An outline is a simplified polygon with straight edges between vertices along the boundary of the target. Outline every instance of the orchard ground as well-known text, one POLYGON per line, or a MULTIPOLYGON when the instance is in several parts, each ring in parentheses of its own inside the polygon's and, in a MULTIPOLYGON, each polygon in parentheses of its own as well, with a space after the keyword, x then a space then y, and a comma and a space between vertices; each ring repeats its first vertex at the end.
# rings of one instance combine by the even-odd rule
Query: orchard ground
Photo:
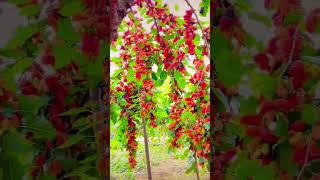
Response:
MULTIPOLYGON (((150 151, 152 171, 152 178, 155 180, 196 180, 196 174, 192 172, 186 174, 185 171, 189 168, 188 163, 183 157, 183 153, 179 152, 173 153, 168 153, 167 147, 162 144, 161 140, 156 141, 148 141, 152 144, 149 145, 150 151)), ((111 154, 111 180, 135 180, 147 180, 147 175, 144 150, 143 139, 139 139, 139 146, 137 154, 137 169, 133 170, 128 169, 128 165, 127 152, 122 150, 122 152, 118 151, 111 154)), ((209 172, 200 172, 200 180, 210 180, 209 172)))

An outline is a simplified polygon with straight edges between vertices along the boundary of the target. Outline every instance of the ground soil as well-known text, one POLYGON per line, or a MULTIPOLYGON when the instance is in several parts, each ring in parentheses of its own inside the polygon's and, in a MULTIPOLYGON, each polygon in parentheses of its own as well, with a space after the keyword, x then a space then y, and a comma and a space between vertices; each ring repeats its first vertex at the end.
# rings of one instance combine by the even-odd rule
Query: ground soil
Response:
MULTIPOLYGON (((186 170, 188 166, 187 161, 183 160, 176 159, 173 157, 169 159, 169 160, 161 162, 156 166, 152 167, 152 179, 155 180, 197 180, 196 175, 195 173, 185 174, 185 170, 186 170)), ((145 171, 141 171, 136 174, 136 180, 147 180, 147 172, 145 171)), ((200 180, 209 180, 209 174, 201 174, 200 180)))

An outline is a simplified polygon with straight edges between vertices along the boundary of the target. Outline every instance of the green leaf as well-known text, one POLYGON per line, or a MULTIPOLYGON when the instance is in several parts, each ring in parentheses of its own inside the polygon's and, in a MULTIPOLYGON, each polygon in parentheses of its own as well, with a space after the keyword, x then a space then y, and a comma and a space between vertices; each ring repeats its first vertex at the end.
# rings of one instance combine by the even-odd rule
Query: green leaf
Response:
POLYGON ((287 171, 292 175, 294 176, 298 175, 299 169, 298 165, 292 161, 292 156, 293 150, 290 144, 286 141, 279 145, 279 153, 280 163, 280 167, 287 171))
POLYGON ((266 16, 264 16, 260 14, 257 12, 251 11, 253 12, 249 12, 248 15, 248 17, 263 24, 268 27, 271 27, 272 26, 272 22, 270 18, 266 16))
POLYGON ((244 72, 242 62, 241 64, 240 57, 230 52, 228 52, 224 51, 219 58, 216 59, 216 69, 218 74, 218 78, 224 85, 228 87, 233 86, 239 83, 241 79, 243 72, 244 72))
POLYGON ((72 176, 77 176, 88 171, 90 168, 91 170, 91 165, 90 164, 88 165, 84 165, 80 166, 73 170, 71 170, 73 171, 68 174, 72 176))
POLYGON ((20 58, 20 60, 23 55, 24 57, 24 53, 23 52, 11 49, 7 49, 4 48, 0 49, 0 56, 9 58, 11 58, 7 60, 17 59, 20 58))
POLYGON ((34 5, 28 6, 22 8, 21 10, 21 14, 25 16, 34 16, 39 14, 42 8, 42 7, 38 4, 34 5))
POLYGON ((93 155, 87 157, 83 160, 78 163, 83 164, 84 164, 94 161, 98 158, 98 155, 97 154, 93 154, 93 155))
POLYGON ((256 112, 256 110, 258 106, 258 102, 256 98, 252 97, 251 97, 247 99, 244 99, 240 100, 240 113, 244 115, 245 114, 255 114, 256 112))
POLYGON ((174 77, 177 82, 178 87, 182 89, 184 89, 184 87, 185 87, 187 83, 185 79, 184 79, 179 71, 175 71, 174 73, 174 77))
POLYGON ((90 120, 86 117, 82 117, 84 118, 81 118, 77 120, 73 123, 73 128, 77 128, 77 129, 83 126, 85 126, 89 124, 90 122, 90 120))
POLYGON ((309 104, 305 106, 302 111, 302 119, 305 123, 310 125, 312 126, 316 124, 319 120, 319 112, 316 106, 312 105, 313 104, 309 104))
POLYGON ((241 10, 244 11, 249 11, 252 7, 250 3, 249 4, 248 0, 235 0, 235 6, 241 10))
POLYGON ((187 174, 191 173, 192 172, 196 172, 196 167, 195 163, 191 163, 193 164, 184 172, 187 174))
POLYGON ((62 68, 71 63, 72 60, 75 55, 76 54, 74 49, 65 45, 55 45, 53 48, 53 54, 55 58, 55 68, 58 69, 62 68))
POLYGON ((74 136, 70 136, 65 143, 59 146, 58 148, 60 149, 64 149, 70 147, 75 144, 79 142, 83 139, 83 136, 79 135, 72 135, 74 136))
POLYGON ((27 141, 23 135, 17 132, 15 132, 9 131, 2 136, 2 146, 1 146, 3 151, 6 155, 10 156, 10 159, 14 157, 16 157, 19 161, 21 165, 27 165, 32 163, 32 158, 34 151, 34 150, 31 144, 27 141))
POLYGON ((246 180, 251 177, 254 179, 259 180, 266 180, 275 179, 275 176, 276 174, 272 167, 273 166, 262 166, 258 161, 254 160, 250 160, 244 159, 239 165, 237 171, 236 179, 239 180, 246 180))
POLYGON ((270 76, 266 74, 258 74, 254 73, 251 77, 252 77, 252 86, 255 91, 259 97, 260 94, 269 99, 271 99, 274 95, 275 93, 274 88, 275 90, 277 83, 278 85, 279 80, 270 76))
POLYGON ((112 62, 117 63, 121 62, 122 61, 121 58, 117 57, 112 57, 111 60, 112 62))
POLYGON ((297 11, 292 11, 288 13, 286 17, 284 19, 284 24, 289 25, 289 24, 293 24, 303 21, 304 15, 304 13, 300 10, 295 10, 297 11))
POLYGON ((80 37, 80 35, 75 31, 73 26, 72 25, 70 20, 65 18, 62 18, 58 23, 58 27, 57 36, 62 39, 68 42, 69 45, 71 45, 79 41, 80 37))
POLYGON ((225 38, 223 34, 219 29, 215 28, 214 27, 212 34, 213 40, 210 42, 214 44, 212 45, 214 53, 213 54, 214 59, 220 58, 224 53, 224 51, 226 51, 231 50, 232 46, 229 41, 225 38))
POLYGON ((18 46, 22 46, 25 42, 28 39, 34 34, 37 32, 41 31, 41 30, 44 25, 44 23, 36 23, 26 26, 21 26, 17 28, 14 36, 10 39, 5 48, 8 49, 14 49, 18 46))
POLYGON ((70 116, 77 115, 84 112, 88 111, 87 108, 83 107, 81 107, 77 108, 69 109, 69 110, 65 112, 60 114, 60 116, 70 116))
POLYGON ((69 17, 72 16, 79 14, 84 11, 85 7, 83 3, 81 2, 83 1, 72 0, 70 1, 64 1, 67 3, 64 3, 64 4, 60 11, 61 15, 69 17))
POLYGON ((0 153, 0 179, 7 180, 18 180, 23 179, 24 174, 26 169, 25 168, 19 161, 17 157, 7 157, 2 153, 0 153), (2 170, 2 174, 1 172, 2 170))
POLYGON ((200 15, 204 17, 206 16, 209 11, 210 5, 210 0, 202 0, 202 2, 200 4, 200 8, 204 10, 202 11, 200 11, 200 15))
POLYGON ((181 115, 182 120, 187 120, 188 119, 190 123, 194 123, 195 122, 197 117, 195 117, 197 116, 189 111, 184 111, 181 115))
POLYGON ((174 6, 175 11, 179 11, 179 6, 180 5, 176 4, 174 6))
POLYGON ((200 44, 200 39, 201 39, 199 34, 196 34, 194 39, 193 42, 195 45, 195 46, 199 46, 200 44))
POLYGON ((28 115, 31 113, 31 114, 36 115, 41 107, 45 106, 47 103, 48 101, 49 100, 43 97, 35 96, 28 96, 20 95, 19 98, 19 107, 23 114, 28 115))
POLYGON ((160 79, 164 81, 167 77, 167 72, 166 71, 162 71, 160 75, 160 79))
POLYGON ((84 173, 80 173, 79 176, 81 179, 90 180, 97 180, 97 178, 90 176, 84 173))
POLYGON ((107 57, 109 53, 109 45, 106 43, 104 43, 101 47, 99 56, 94 63, 88 63, 87 65, 83 67, 84 72, 88 75, 88 83, 89 87, 96 87, 98 84, 99 83, 103 81, 103 71, 104 67, 103 62, 104 64, 104 59, 107 58, 107 57))
POLYGON ((128 70, 127 83, 133 82, 131 81, 134 81, 135 77, 135 71, 134 73, 133 69, 130 69, 128 70))
POLYGON ((31 66, 32 62, 33 63, 31 59, 23 59, 19 61, 3 71, 4 72, 0 72, 0 79, 2 79, 4 83, 9 90, 16 91, 16 86, 17 86, 16 82, 16 78, 18 78, 20 74, 24 72, 25 70, 26 69, 31 66))
POLYGON ((27 120, 24 126, 24 128, 25 128, 34 133, 35 137, 36 138, 45 139, 49 139, 53 140, 56 136, 56 132, 55 128, 53 128, 52 124, 44 117, 40 117, 42 118, 38 118, 27 120))
POLYGON ((283 115, 280 115, 277 121, 276 122, 276 129, 274 131, 274 135, 281 137, 284 137, 288 135, 288 123, 283 115))
POLYGON ((158 78, 156 73, 152 72, 152 78, 153 80, 157 80, 158 78))

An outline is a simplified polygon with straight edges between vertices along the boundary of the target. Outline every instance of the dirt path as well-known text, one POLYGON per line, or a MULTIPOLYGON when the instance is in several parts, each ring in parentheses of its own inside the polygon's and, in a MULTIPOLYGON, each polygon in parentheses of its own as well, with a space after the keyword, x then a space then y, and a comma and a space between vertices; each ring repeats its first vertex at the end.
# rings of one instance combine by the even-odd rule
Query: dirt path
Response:
MULTIPOLYGON (((162 161, 159 165, 152 167, 152 170, 153 180, 196 180, 196 174, 194 173, 186 174, 184 173, 188 166, 186 161, 171 158, 167 161, 162 161)), ((147 180, 147 176, 146 171, 141 171, 136 174, 136 180, 147 180)), ((200 177, 200 180, 209 180, 209 176, 210 175, 206 174, 200 177)))

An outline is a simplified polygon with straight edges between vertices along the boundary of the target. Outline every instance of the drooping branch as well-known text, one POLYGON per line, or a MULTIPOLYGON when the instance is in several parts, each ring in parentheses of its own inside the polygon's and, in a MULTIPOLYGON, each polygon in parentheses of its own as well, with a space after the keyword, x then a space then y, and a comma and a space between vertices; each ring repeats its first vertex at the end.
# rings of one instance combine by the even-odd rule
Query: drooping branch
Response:
POLYGON ((209 56, 209 60, 210 58, 210 45, 207 40, 205 36, 205 33, 202 26, 200 22, 200 20, 198 16, 195 11, 195 10, 188 0, 185 0, 185 1, 191 9, 196 18, 197 22, 197 24, 198 24, 201 31, 203 35, 204 36, 202 36, 207 48, 209 56))

